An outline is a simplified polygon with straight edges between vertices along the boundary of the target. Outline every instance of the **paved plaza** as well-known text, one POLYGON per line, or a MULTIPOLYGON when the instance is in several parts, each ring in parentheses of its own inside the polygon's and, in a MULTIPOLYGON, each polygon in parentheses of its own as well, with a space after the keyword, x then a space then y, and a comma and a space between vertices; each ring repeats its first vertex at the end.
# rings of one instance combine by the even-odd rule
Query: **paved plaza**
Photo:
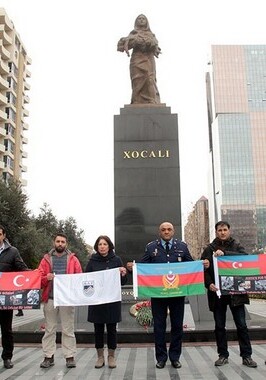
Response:
POLYGON ((254 369, 243 366, 239 354, 238 346, 234 343, 230 343, 230 351, 229 364, 222 367, 215 367, 213 363, 217 359, 216 348, 215 344, 184 344, 183 351, 181 358, 182 368, 177 370, 171 367, 169 361, 164 369, 155 369, 154 350, 152 345, 146 346, 120 346, 117 350, 117 369, 110 369, 106 366, 100 369, 95 369, 96 353, 94 347, 79 347, 76 358, 77 362, 77 368, 67 369, 62 354, 61 348, 58 348, 55 357, 55 365, 47 369, 41 369, 39 365, 43 357, 40 345, 28 346, 16 346, 14 356, 14 368, 7 370, 0 367, 0 380, 33 380, 41 379, 58 380, 62 379, 95 380, 105 380, 109 379, 122 380, 140 380, 145 379, 154 380, 158 379, 162 380, 167 379, 175 380, 179 379, 184 380, 198 379, 207 380, 213 380, 217 379, 222 380, 265 380, 266 376, 266 366, 264 363, 266 356, 266 342, 253 344, 253 358, 258 362, 258 367, 254 369))

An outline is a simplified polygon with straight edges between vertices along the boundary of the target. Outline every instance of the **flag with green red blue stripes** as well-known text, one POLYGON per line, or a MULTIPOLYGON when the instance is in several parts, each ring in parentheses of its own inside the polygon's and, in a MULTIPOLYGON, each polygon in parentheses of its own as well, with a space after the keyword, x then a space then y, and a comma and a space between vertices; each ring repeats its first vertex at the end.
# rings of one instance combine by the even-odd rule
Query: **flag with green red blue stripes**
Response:
POLYGON ((173 263, 135 263, 133 266, 133 284, 134 296, 137 298, 147 298, 154 297, 159 298, 172 297, 196 295, 205 294, 204 282, 203 263, 200 259, 197 261, 193 261, 173 263))

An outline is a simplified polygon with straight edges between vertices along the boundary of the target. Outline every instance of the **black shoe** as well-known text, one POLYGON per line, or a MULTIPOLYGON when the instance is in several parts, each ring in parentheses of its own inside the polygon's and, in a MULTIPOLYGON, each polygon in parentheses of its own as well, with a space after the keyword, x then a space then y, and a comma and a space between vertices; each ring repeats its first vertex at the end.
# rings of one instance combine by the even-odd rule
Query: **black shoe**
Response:
POLYGON ((177 369, 182 367, 181 362, 180 364, 179 360, 175 360, 177 361, 172 361, 171 363, 172 367, 177 368, 177 369))
POLYGON ((50 358, 45 357, 43 361, 40 365, 41 368, 49 368, 49 367, 54 365, 54 356, 53 356, 50 358))
POLYGON ((7 359, 5 360, 4 361, 4 366, 6 369, 10 369, 13 368, 14 364, 12 363, 11 359, 7 359))
POLYGON ((158 361, 156 364, 156 368, 161 369, 163 369, 165 366, 165 362, 163 361, 158 361))
POLYGON ((22 310, 19 310, 17 314, 14 315, 16 316, 23 316, 24 315, 22 310))

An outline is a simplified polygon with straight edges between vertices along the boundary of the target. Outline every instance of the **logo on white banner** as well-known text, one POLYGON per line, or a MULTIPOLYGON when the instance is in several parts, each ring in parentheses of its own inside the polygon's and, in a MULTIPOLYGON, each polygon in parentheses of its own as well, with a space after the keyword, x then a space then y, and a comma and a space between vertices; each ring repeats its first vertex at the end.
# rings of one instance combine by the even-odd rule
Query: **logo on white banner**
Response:
POLYGON ((94 281, 92 280, 90 281, 83 281, 83 293, 87 296, 92 296, 94 294, 95 290, 94 285, 94 281))

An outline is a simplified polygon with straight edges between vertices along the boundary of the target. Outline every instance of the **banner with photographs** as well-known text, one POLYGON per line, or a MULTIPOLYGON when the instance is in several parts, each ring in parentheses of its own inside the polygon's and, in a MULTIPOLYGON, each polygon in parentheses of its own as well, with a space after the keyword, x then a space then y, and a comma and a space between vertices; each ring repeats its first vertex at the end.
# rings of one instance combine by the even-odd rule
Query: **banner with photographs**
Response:
POLYGON ((40 296, 41 280, 41 276, 39 271, 35 270, 36 271, 10 272, 0 272, 0 310, 25 309, 40 309, 40 296))
MULTIPOLYGON (((266 254, 261 254, 257 255, 238 255, 217 257, 217 268, 220 293, 226 295, 239 294, 243 293, 260 294, 266 293, 266 254)), ((214 262, 215 265, 216 260, 214 262)))

